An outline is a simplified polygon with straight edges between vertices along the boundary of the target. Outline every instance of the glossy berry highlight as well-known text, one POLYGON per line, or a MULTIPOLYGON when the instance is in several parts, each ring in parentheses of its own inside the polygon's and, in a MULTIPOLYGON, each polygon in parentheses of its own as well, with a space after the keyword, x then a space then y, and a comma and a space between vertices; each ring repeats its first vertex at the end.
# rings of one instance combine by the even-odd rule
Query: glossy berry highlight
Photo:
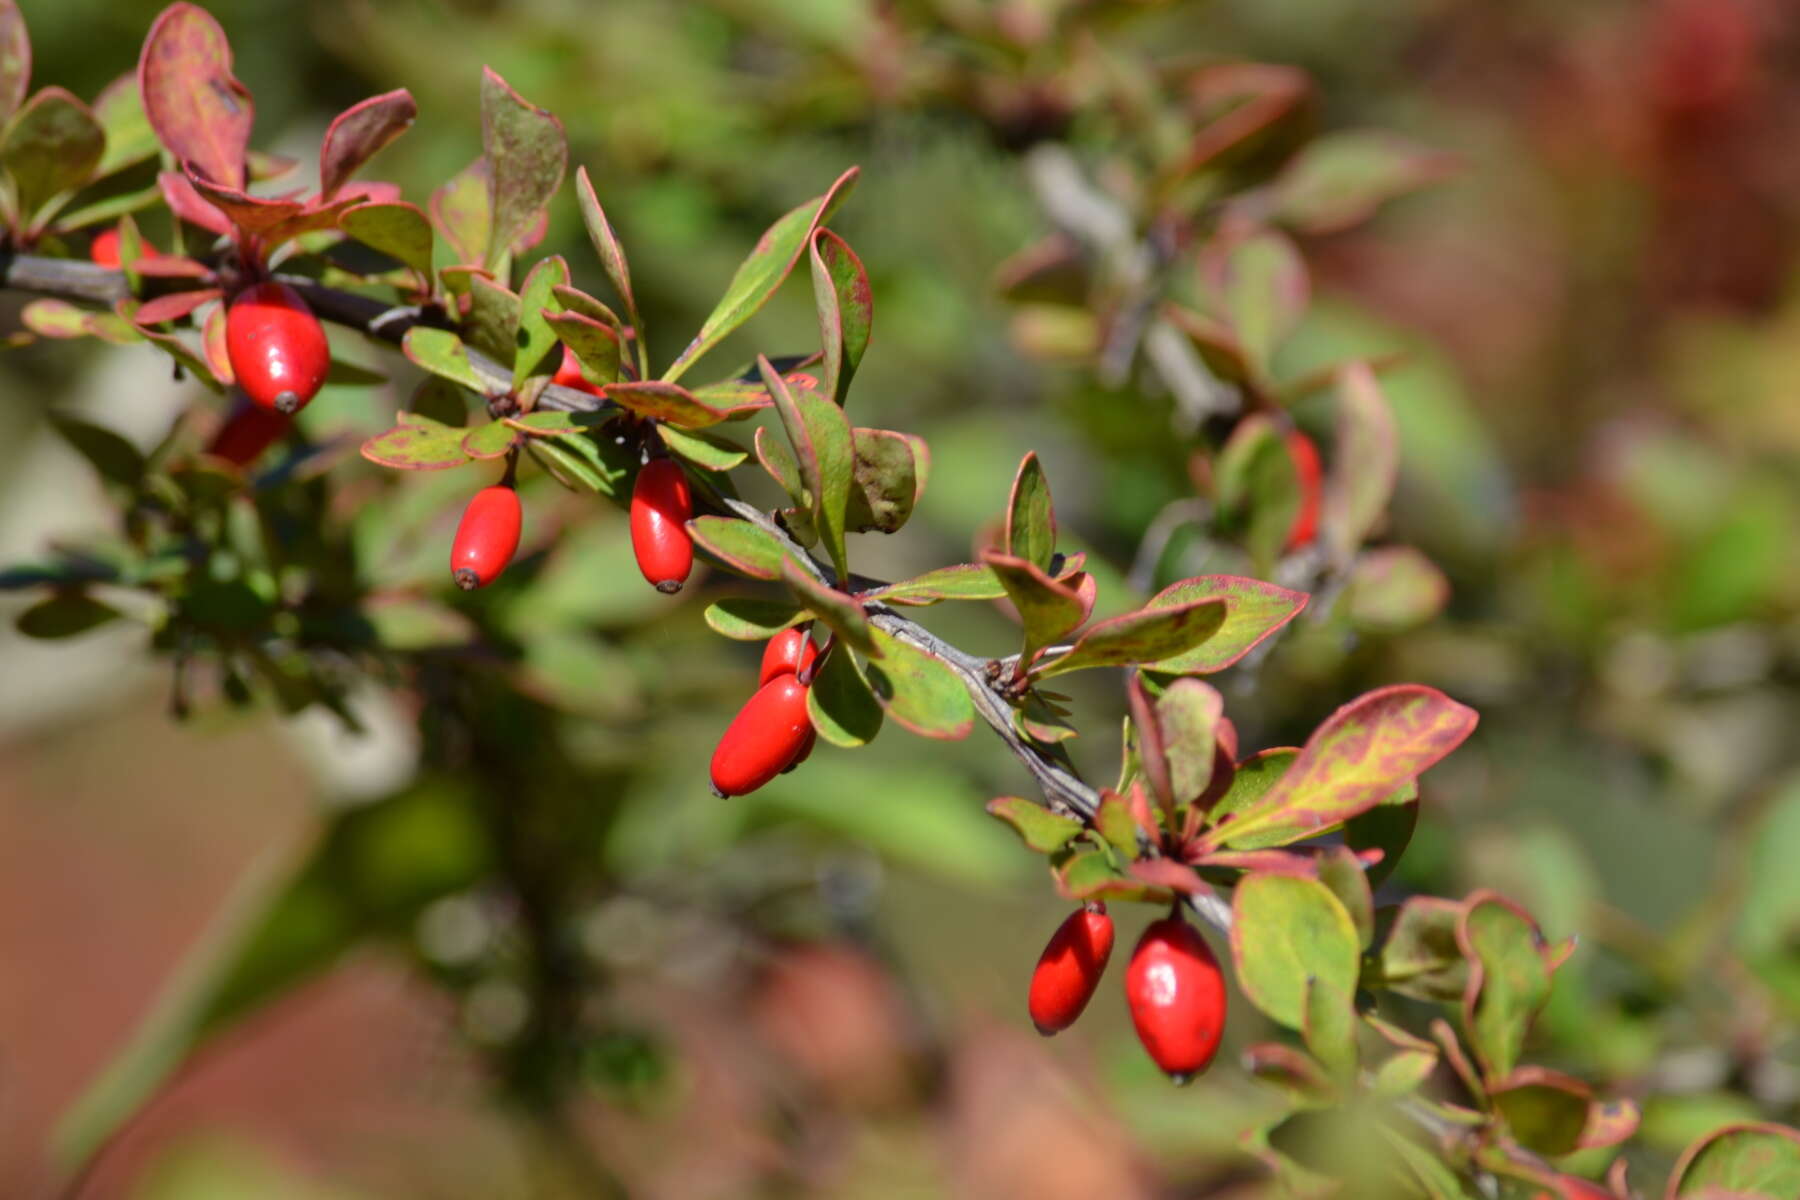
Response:
POLYGON ((1200 934, 1181 918, 1171 915, 1149 925, 1135 946, 1126 974, 1127 1002, 1139 1040, 1157 1066, 1179 1083, 1185 1083, 1209 1064, 1219 1047, 1226 1016, 1227 1001, 1224 979, 1215 956, 1200 934))
POLYGON ((487 585, 500 575, 516 552, 521 537, 522 509, 516 492, 509 486, 497 485, 482 489, 469 501, 458 527, 451 552, 452 577, 459 588, 468 590, 487 585))
POLYGON ((226 351, 238 385, 257 405, 288 416, 298 411, 316 395, 329 371, 330 349, 324 329, 297 291, 285 284, 267 281, 242 290, 228 305, 226 321, 226 351))
POLYGON ((652 460, 641 469, 635 482, 630 507, 630 528, 635 559, 646 580, 666 595, 678 592, 692 571, 693 545, 684 524, 692 517, 691 495, 685 475, 675 462, 666 458, 652 460))
POLYGON ((781 631, 766 644, 760 666, 759 687, 781 674, 797 674, 811 666, 817 656, 817 648, 804 629, 795 628, 781 631))
POLYGON ((762 686, 740 710, 720 740, 711 761, 711 779, 714 792, 722 797, 752 793, 797 761, 807 749, 813 730, 807 711, 807 690, 794 675, 783 673, 762 686))
POLYGON ((1069 1027, 1081 1015, 1097 988, 1111 954, 1114 940, 1114 925, 1103 904, 1097 902, 1077 910, 1065 919, 1049 940, 1034 970, 1028 996, 1028 1011, 1038 1032, 1048 1037, 1069 1027))
POLYGON ((1316 445, 1306 433, 1294 430, 1287 435, 1286 446, 1298 480, 1300 502, 1283 549, 1290 552, 1310 544, 1316 536, 1322 499, 1322 465, 1316 445))

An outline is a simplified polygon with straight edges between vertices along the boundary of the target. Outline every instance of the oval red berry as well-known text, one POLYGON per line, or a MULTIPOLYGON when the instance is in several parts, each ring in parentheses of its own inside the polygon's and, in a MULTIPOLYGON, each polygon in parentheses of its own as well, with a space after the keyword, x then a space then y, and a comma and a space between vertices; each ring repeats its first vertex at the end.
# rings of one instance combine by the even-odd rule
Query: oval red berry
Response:
POLYGON ((1285 550, 1290 551, 1309 545, 1316 535, 1322 496, 1322 467, 1316 444, 1304 433, 1296 430, 1289 433, 1286 440, 1287 449, 1295 470, 1299 487, 1299 505, 1285 544, 1285 550))
POLYGON ((563 347, 561 361, 551 380, 555 384, 580 390, 596 396, 603 394, 602 390, 587 379, 583 373, 579 359, 567 345, 563 347))
POLYGON ((226 321, 226 350, 237 383, 255 404, 287 415, 298 411, 318 393, 331 364, 329 343, 322 326, 296 290, 284 284, 268 281, 244 289, 229 303, 226 321))
POLYGON ((90 258, 95 264, 114 269, 121 267, 121 234, 115 226, 104 230, 95 236, 90 245, 90 258))
POLYGON ((1198 932, 1178 917, 1165 917, 1147 927, 1135 947, 1126 974, 1127 1001, 1139 1040, 1159 1068, 1181 1082, 1206 1068, 1219 1047, 1226 1015, 1226 991, 1223 976, 1213 952, 1198 932))
POLYGON ((452 577, 464 591, 487 585, 500 575, 515 553, 521 537, 522 509, 516 493, 511 487, 495 485, 482 489, 471 499, 458 526, 451 553, 452 577))
POLYGON ((254 461, 292 428, 292 418, 244 400, 239 402, 208 444, 206 452, 241 467, 254 461))
POLYGON ((1109 959, 1114 939, 1113 923, 1102 904, 1095 904, 1092 909, 1085 907, 1069 915, 1051 937, 1033 973, 1027 1004, 1033 1022, 1040 1033, 1049 1036, 1071 1026, 1092 998, 1109 959))
POLYGON ((807 689, 791 674, 782 674, 761 687, 740 710, 719 742, 711 761, 711 780, 715 791, 724 796, 742 795, 757 790, 797 760, 813 730, 806 708, 807 689))
POLYGON ((759 686, 784 673, 794 674, 811 665, 817 655, 817 648, 805 630, 796 628, 782 631, 767 643, 762 657, 759 679, 759 686))
POLYGON ((630 527, 635 558, 644 578, 664 594, 678 592, 692 570, 693 546, 684 524, 693 514, 688 482, 680 467, 670 459, 656 459, 645 465, 636 478, 630 509, 630 527))

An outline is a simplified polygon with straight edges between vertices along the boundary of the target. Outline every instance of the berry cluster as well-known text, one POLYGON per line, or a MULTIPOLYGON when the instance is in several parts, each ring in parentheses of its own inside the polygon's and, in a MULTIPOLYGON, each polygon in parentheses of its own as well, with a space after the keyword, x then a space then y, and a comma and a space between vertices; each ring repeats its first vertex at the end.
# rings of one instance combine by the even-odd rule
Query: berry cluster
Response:
POLYGON ((757 691, 732 720, 714 752, 710 770, 713 791, 721 798, 753 792, 780 774, 801 764, 811 753, 817 738, 807 708, 811 679, 818 652, 805 628, 792 628, 780 633, 765 646, 757 691))

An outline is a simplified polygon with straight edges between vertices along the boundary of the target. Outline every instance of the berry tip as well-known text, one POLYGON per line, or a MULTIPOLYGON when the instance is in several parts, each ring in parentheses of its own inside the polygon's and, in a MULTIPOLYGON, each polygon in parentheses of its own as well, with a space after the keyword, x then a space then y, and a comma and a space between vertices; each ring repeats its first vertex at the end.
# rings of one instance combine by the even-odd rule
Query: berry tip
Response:
POLYGON ((683 587, 683 581, 671 579, 660 581, 654 585, 657 592, 667 595, 677 594, 683 587))
POLYGON ((285 415, 291 415, 299 410, 301 403, 298 393, 292 390, 283 390, 274 397, 273 405, 276 411, 285 415))
POLYGON ((472 591, 480 586, 480 580, 476 572, 470 568, 464 567, 455 569, 452 573, 455 584, 464 591, 472 591))

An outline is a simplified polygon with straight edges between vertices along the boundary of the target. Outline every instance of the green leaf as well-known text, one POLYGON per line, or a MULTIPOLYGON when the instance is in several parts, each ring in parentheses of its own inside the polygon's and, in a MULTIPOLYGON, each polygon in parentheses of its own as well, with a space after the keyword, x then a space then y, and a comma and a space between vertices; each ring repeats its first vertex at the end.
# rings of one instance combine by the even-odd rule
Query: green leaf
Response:
POLYGON ((1578 1150, 1587 1123, 1592 1100, 1591 1090, 1579 1079, 1540 1067, 1522 1067, 1487 1093, 1506 1123, 1511 1136, 1528 1150, 1551 1157, 1560 1157, 1578 1150))
POLYGON ((1460 745, 1476 725, 1477 714, 1431 687, 1402 683, 1374 690, 1335 711, 1313 734, 1294 763, 1259 801, 1238 813, 1226 835, 1237 845, 1248 834, 1283 829, 1310 832, 1343 822, 1380 803, 1460 745))
POLYGON ((577 197, 584 224, 607 277, 625 305, 627 315, 635 331, 635 339, 639 352, 640 373, 647 375, 644 326, 635 301, 627 259, 597 199, 585 166, 577 169, 577 197))
MULTIPOLYGON (((553 290, 570 282, 567 263, 558 255, 538 261, 530 270, 520 290, 513 383, 516 390, 528 377, 544 369, 546 359, 558 346, 558 336, 545 317, 545 310, 557 304, 553 290)), ((555 370, 555 362, 550 362, 549 369, 555 370)))
POLYGON ((1261 232, 1231 244, 1209 279, 1218 309, 1235 334, 1259 376, 1266 378, 1274 353, 1296 327, 1308 304, 1310 288, 1305 262, 1289 238, 1274 232, 1261 232))
POLYGON ((142 479, 145 467, 145 457, 130 441, 109 429, 54 411, 49 418, 60 435, 97 470, 104 479, 128 487, 135 487, 142 479))
POLYGON ((357 241, 393 258, 429 279, 432 270, 433 234, 430 222, 423 211, 414 205, 398 201, 361 204, 342 213, 338 219, 339 228, 357 241))
POLYGON ((671 452, 691 463, 711 471, 729 471, 742 463, 749 457, 746 451, 730 443, 685 430, 667 423, 658 423, 655 427, 658 435, 671 452))
POLYGON ((709 627, 723 636, 737 640, 752 641, 768 640, 780 632, 809 618, 807 611, 791 603, 747 597, 733 597, 710 604, 704 612, 704 618, 709 627))
POLYGON ((1800 1131, 1767 1122, 1727 1125, 1704 1136, 1686 1150, 1670 1177, 1669 1200, 1691 1197, 1702 1200, 1719 1192, 1759 1200, 1775 1200, 1800 1195, 1800 1131))
POLYGON ((1357 936, 1352 921, 1334 895, 1319 881, 1296 876, 1263 873, 1246 876, 1234 888, 1231 948, 1239 985, 1254 1005, 1273 1020, 1294 1030, 1304 1029, 1308 980, 1316 979, 1336 992, 1349 996, 1356 986, 1359 956, 1357 936))
POLYGON ((1378 974, 1371 983, 1422 1001, 1460 1001, 1468 987, 1469 965, 1458 944, 1456 931, 1462 916, 1464 904, 1431 896, 1413 896, 1401 905, 1376 958, 1378 974))
POLYGON ((178 163, 192 163, 213 182, 234 189, 244 188, 246 150, 254 116, 250 92, 232 75, 232 54, 225 31, 211 15, 192 3, 172 4, 158 16, 146 38, 139 63, 138 78, 144 112, 160 141, 178 163))
POLYGON ((402 343, 403 352, 408 359, 423 369, 486 397, 498 394, 471 365, 465 345, 454 332, 422 326, 415 326, 407 330, 402 343))
POLYGON ((32 55, 27 27, 15 0, 0 0, 0 125, 12 116, 28 93, 32 55))
POLYGON ((703 428, 724 420, 727 414, 700 401, 684 388, 668 382, 628 380, 605 385, 604 390, 608 399, 639 415, 693 429, 703 428))
POLYGON ((1372 369, 1365 362, 1347 364, 1338 374, 1336 394, 1338 405, 1336 431, 1331 457, 1322 487, 1319 514, 1319 537, 1336 560, 1346 562, 1383 519, 1396 482, 1399 459, 1399 436, 1396 421, 1372 369))
POLYGON ((1358 934, 1359 945, 1367 948, 1374 936, 1374 913, 1371 887, 1360 861, 1347 846, 1333 846, 1324 851, 1317 860, 1320 881, 1332 891, 1350 916, 1358 934))
POLYGON ((1224 622, 1208 640, 1189 651, 1148 664, 1147 669, 1168 674, 1206 674, 1226 669, 1287 623, 1308 604, 1309 595, 1247 577, 1209 574, 1176 582, 1152 598, 1145 607, 1152 610, 1215 598, 1225 602, 1224 622))
POLYGON ((552 410, 542 410, 527 413, 521 416, 511 416, 500 419, 510 428, 534 437, 564 437, 583 433, 601 424, 601 413, 574 413, 552 410))
POLYGON ((847 647, 839 646, 831 651, 816 673, 807 698, 808 713, 820 738, 839 747, 854 748, 867 744, 877 736, 883 721, 883 710, 847 647))
POLYGON ((1201 599, 1182 604, 1147 608, 1097 622, 1084 631, 1068 654, 1040 664, 1033 672, 1035 677, 1046 678, 1076 670, 1158 662, 1187 653, 1208 640, 1222 625, 1226 610, 1222 600, 1201 599))
POLYGON ((1321 234, 1341 231, 1368 219, 1384 203, 1453 175, 1459 163, 1455 156, 1422 147, 1390 133, 1371 130, 1350 130, 1323 135, 1298 151, 1269 186, 1270 218, 1302 233, 1321 234))
POLYGON ((473 264, 482 261, 489 244, 492 225, 487 162, 479 157, 437 188, 429 198, 429 209, 433 226, 449 247, 457 264, 473 264))
POLYGON ((878 429, 856 428, 851 431, 854 445, 853 486, 849 489, 846 522, 849 532, 896 532, 909 519, 918 500, 922 497, 929 464, 929 452, 924 440, 914 435, 878 429))
POLYGON ((798 564, 792 555, 784 555, 781 569, 782 577, 797 598, 835 634, 863 654, 879 657, 880 653, 873 640, 867 616, 862 604, 852 597, 827 586, 798 564))
POLYGON ((1154 712, 1166 765, 1172 799, 1177 804, 1187 804, 1197 799, 1208 788, 1218 754, 1217 737, 1219 723, 1223 717, 1223 699, 1215 689, 1199 680, 1181 679, 1172 683, 1154 703, 1154 712))
POLYGON ((21 313, 22 322, 28 329, 42 337, 63 339, 94 336, 114 344, 126 344, 140 340, 140 336, 129 322, 112 313, 90 312, 65 301, 51 298, 38 298, 27 303, 21 313))
POLYGON ((841 579, 849 576, 845 538, 847 516, 855 456, 850 425, 841 408, 828 399, 806 388, 795 395, 765 357, 757 359, 765 387, 769 390, 795 456, 802 484, 810 496, 813 522, 841 579))
POLYGON ((34 639, 55 640, 77 636, 123 616, 118 610, 81 592, 59 592, 48 597, 20 613, 15 623, 19 632, 34 639))
POLYGON ((1012 485, 1004 529, 1004 543, 1010 556, 1023 560, 1045 572, 1049 571, 1055 552, 1057 531, 1050 491, 1036 452, 1028 452, 1021 462, 1012 485))
POLYGON ((989 802, 985 808, 988 813, 1011 826, 1029 850, 1045 854, 1058 850, 1079 835, 1083 829, 1082 823, 1074 817, 1053 813, 1041 805, 1019 797, 1000 797, 989 802))
POLYGON ((887 585, 864 594, 864 600, 877 600, 893 605, 926 606, 947 600, 993 600, 1007 596, 1006 589, 992 568, 984 564, 958 564, 935 569, 910 579, 887 585))
POLYGON ((1449 598, 1449 582, 1440 569, 1416 549, 1405 545, 1378 548, 1360 556, 1354 565, 1346 592, 1346 603, 1351 622, 1363 629, 1388 634, 1404 632, 1430 621, 1443 609, 1449 598))
POLYGON ((1218 456, 1216 467, 1217 497, 1220 511, 1238 530, 1244 547, 1250 551, 1256 563, 1265 566, 1274 562, 1285 546, 1301 505, 1299 476, 1285 439, 1269 417, 1258 412, 1240 421, 1218 456))
POLYGON ((497 269, 514 245, 537 221, 563 180, 567 159, 567 143, 561 121, 548 111, 526 103, 493 69, 484 67, 481 88, 482 142, 488 169, 488 193, 492 224, 484 262, 491 269, 497 269))
POLYGON ((841 408, 846 401, 849 384, 869 342, 872 324, 872 293, 865 269, 846 243, 830 230, 820 228, 810 241, 809 252, 824 354, 823 387, 841 408))
POLYGON ((576 355, 588 375, 603 385, 615 383, 622 378, 621 365, 622 351, 618 333, 611 325, 579 312, 541 312, 540 317, 557 338, 576 355))
POLYGON ((1321 977, 1306 978, 1303 996, 1303 1037, 1308 1049, 1336 1080, 1347 1083, 1354 1078, 1358 1062, 1352 994, 1321 977))
POLYGON ((765 231, 754 250, 739 267, 721 300, 704 322, 699 333, 664 374, 665 381, 676 382, 695 361, 762 307, 787 277, 819 225, 828 220, 853 188, 860 171, 854 166, 842 174, 825 194, 792 210, 765 231))
POLYGON ((391 429, 364 442, 360 450, 363 457, 379 465, 406 470, 435 470, 462 466, 471 460, 463 445, 466 429, 439 424, 414 414, 401 414, 402 422, 391 429))
POLYGON ((503 457, 519 440, 517 432, 508 421, 496 419, 464 433, 460 443, 462 452, 471 458, 485 460, 503 457))
POLYGON ((105 143, 104 131, 87 106, 62 87, 46 87, 31 97, 7 125, 0 146, 0 164, 12 177, 15 204, 21 219, 27 221, 52 198, 85 184, 101 159, 105 143))
POLYGON ((1104 791, 1094 824, 1101 836, 1115 851, 1129 859, 1137 854, 1139 826, 1131 814, 1129 804, 1125 797, 1116 792, 1104 791))
POLYGON ((774 580, 781 577, 782 563, 786 552, 780 540, 765 530, 745 520, 706 515, 689 520, 687 527, 696 547, 706 552, 729 569, 753 579, 774 580))
POLYGON ((990 551, 983 551, 985 565, 999 581, 1018 613, 1024 630, 1024 661, 1029 663, 1041 649, 1053 643, 1082 624, 1092 610, 1094 594, 1091 582, 1085 591, 1052 579, 1042 570, 1028 561, 990 551))
POLYGON ((520 298, 508 289, 481 274, 470 276, 469 310, 462 323, 462 333, 469 345, 505 367, 511 367, 517 355, 521 309, 520 298))
POLYGON ((865 675, 876 698, 889 717, 908 730, 925 737, 954 740, 966 737, 975 723, 973 705, 961 679, 947 666, 923 650, 878 629, 873 630, 874 643, 880 651, 880 661, 865 664, 865 675))
POLYGON ((1365 877, 1370 888, 1378 887, 1391 876, 1411 839, 1418 817, 1417 789, 1415 785, 1399 791, 1411 794, 1412 799, 1396 802, 1392 799, 1352 818, 1343 825, 1344 842, 1353 852, 1379 848, 1383 854, 1381 860, 1365 869, 1365 877))
POLYGON ((1542 935, 1529 916, 1510 902, 1491 893, 1478 892, 1468 899, 1457 928, 1457 942, 1471 968, 1463 1000, 1463 1014, 1466 1033, 1491 1082, 1508 1077, 1516 1066, 1529 1025, 1549 996, 1551 981, 1542 935))

